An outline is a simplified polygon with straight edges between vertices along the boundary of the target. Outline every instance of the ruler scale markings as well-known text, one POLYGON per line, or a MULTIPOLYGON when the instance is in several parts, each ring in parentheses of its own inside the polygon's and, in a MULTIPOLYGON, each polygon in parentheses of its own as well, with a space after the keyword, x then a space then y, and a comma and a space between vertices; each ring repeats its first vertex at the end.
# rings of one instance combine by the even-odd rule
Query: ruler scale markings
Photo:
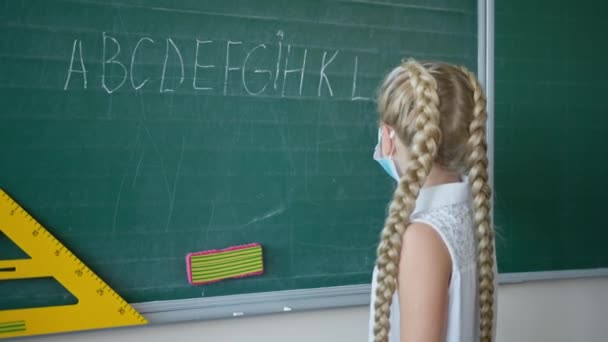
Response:
POLYGON ((12 199, 8 194, 0 189, 0 230, 12 241, 31 257, 28 259, 8 260, 0 261, 0 280, 19 279, 26 279, 42 275, 52 276, 79 300, 77 304, 23 309, 0 310, 0 338, 21 336, 132 325, 147 324, 146 320, 56 238, 12 199), (21 271, 14 265, 23 265, 21 271), (54 317, 51 324, 48 317, 54 317))

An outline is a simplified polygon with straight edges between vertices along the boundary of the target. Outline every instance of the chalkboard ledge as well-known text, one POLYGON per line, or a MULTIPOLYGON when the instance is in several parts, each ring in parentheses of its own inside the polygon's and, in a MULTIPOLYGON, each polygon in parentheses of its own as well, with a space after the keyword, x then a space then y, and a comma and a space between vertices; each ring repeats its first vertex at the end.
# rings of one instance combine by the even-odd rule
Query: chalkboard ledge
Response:
MULTIPOLYGON (((317 309, 322 309, 369 305, 371 286, 367 284, 310 289, 305 289, 235 295, 216 297, 137 303, 132 305, 151 323, 156 324, 180 322, 196 320, 206 320, 277 313, 294 312, 317 309)), ((608 277, 608 268, 533 272, 510 273, 500 274, 497 281, 501 284, 509 284, 532 281, 554 280, 580 278, 608 277)))
POLYGON ((193 320, 204 320, 256 315, 299 311, 365 305, 369 304, 371 288, 369 284, 309 289, 304 289, 213 297, 138 303, 132 305, 151 323, 169 323, 193 320))

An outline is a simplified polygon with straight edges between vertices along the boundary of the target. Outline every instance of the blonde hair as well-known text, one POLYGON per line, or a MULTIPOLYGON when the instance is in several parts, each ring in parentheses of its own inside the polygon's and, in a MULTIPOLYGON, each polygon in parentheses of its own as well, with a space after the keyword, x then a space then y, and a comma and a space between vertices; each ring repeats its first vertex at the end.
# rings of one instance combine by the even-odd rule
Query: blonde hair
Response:
POLYGON ((493 334, 494 262, 494 239, 490 216, 491 191, 488 181, 488 164, 485 128, 487 117, 485 96, 476 77, 465 68, 437 62, 419 63, 410 59, 394 69, 387 75, 378 93, 378 108, 381 122, 391 127, 406 147, 409 155, 406 170, 404 170, 390 205, 377 252, 377 284, 374 321, 374 331, 375 341, 384 342, 388 341, 390 308, 397 285, 397 276, 403 235, 409 224, 411 214, 414 209, 416 199, 434 163, 438 164, 446 169, 468 175, 472 194, 478 255, 477 259, 479 283, 480 329, 480 341, 491 342, 493 334))

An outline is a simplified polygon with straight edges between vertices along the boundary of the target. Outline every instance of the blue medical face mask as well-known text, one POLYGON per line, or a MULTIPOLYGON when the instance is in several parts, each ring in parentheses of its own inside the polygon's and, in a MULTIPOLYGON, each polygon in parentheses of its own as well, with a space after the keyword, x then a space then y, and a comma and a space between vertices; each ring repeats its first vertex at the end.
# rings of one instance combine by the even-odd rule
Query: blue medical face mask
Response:
MULTIPOLYGON (((374 160, 376 160, 391 177, 397 181, 399 181, 400 178, 398 173, 394 162, 391 157, 382 156, 381 150, 382 132, 379 128, 378 135, 378 142, 375 149, 373 156, 374 160)), ((391 130, 389 135, 392 140, 395 135, 395 131, 391 130)))

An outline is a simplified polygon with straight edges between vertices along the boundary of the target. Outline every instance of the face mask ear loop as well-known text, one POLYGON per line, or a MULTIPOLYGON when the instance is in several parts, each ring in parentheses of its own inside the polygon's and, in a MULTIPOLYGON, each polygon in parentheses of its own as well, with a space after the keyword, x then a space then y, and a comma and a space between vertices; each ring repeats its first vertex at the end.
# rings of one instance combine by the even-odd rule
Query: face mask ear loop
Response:
POLYGON ((391 159, 392 159, 392 155, 395 151, 396 150, 395 139, 394 139, 396 135, 394 130, 390 128, 389 129, 389 137, 393 142, 392 150, 389 153, 387 157, 391 159))

